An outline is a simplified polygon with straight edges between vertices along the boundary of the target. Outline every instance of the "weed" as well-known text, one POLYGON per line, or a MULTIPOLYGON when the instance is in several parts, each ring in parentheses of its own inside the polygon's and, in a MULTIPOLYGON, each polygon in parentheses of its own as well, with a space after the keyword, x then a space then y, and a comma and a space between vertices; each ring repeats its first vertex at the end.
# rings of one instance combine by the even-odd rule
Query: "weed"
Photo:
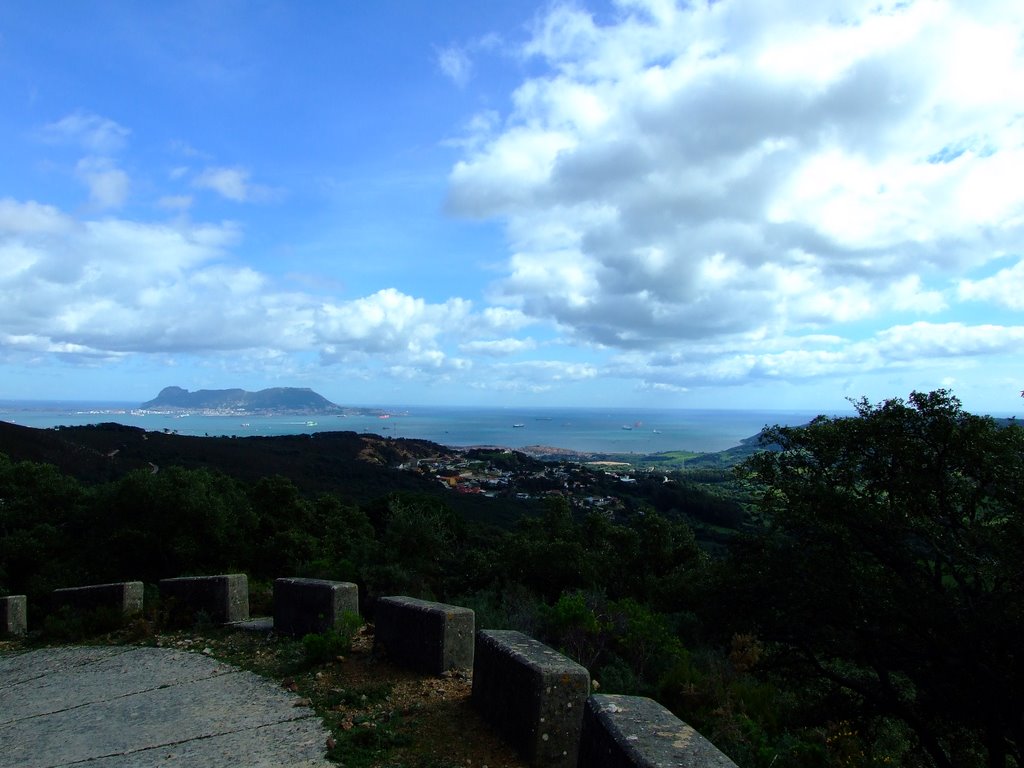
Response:
POLYGON ((316 634, 308 634, 301 639, 307 663, 311 666, 328 662, 349 653, 356 633, 362 625, 362 621, 357 614, 346 611, 343 615, 339 625, 322 633, 316 634))

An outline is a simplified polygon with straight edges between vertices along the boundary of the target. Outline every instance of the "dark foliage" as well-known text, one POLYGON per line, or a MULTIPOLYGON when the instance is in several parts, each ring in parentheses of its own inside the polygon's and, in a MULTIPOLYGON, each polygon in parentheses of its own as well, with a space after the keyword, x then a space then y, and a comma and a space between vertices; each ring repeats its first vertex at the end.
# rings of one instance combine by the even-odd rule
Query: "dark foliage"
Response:
MULTIPOLYGON (((1024 741, 1024 674, 1017 649, 1024 626, 1024 440, 1020 427, 966 414, 952 395, 943 391, 875 404, 857 403, 857 416, 765 431, 766 451, 750 454, 737 478, 726 479, 717 467, 630 481, 566 464, 549 474, 542 463, 516 453, 479 450, 463 458, 521 472, 547 500, 526 503, 453 494, 428 477, 393 469, 399 463, 445 450, 432 444, 341 432, 286 438, 189 438, 112 426, 39 431, 1 425, 0 490, 0 592, 28 594, 32 616, 44 616, 51 589, 123 579, 156 580, 193 573, 244 571, 257 583, 291 574, 356 582, 368 614, 381 594, 404 594, 472 606, 479 627, 512 627, 538 637, 585 663, 605 691, 654 696, 718 744, 744 768, 862 766, 1020 768, 1024 741), (562 492, 577 483, 617 501, 608 507, 573 506, 562 492), (717 535, 730 556, 715 559, 693 533, 697 524, 717 535)), ((55 638, 88 631, 56 614, 46 622, 55 638)), ((310 657, 336 656, 336 638, 309 639, 310 657)))
POLYGON ((951 394, 941 391, 873 405, 861 400, 856 418, 818 419, 804 429, 776 428, 767 435, 783 449, 754 455, 745 467, 757 486, 766 528, 760 534, 737 542, 732 560, 724 567, 719 604, 730 606, 721 626, 753 632, 773 646, 775 668, 793 684, 816 693, 806 703, 836 717, 854 718, 866 728, 886 717, 900 722, 914 735, 916 750, 938 766, 1018 766, 1024 756, 1024 678, 1019 649, 1024 622, 1024 429, 965 413, 951 394))

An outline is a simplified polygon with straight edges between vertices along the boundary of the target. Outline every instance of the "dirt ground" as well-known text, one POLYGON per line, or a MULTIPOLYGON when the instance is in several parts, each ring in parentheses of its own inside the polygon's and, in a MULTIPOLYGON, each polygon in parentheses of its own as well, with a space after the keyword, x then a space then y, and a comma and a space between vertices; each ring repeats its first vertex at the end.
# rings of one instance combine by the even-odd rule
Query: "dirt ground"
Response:
POLYGON ((329 757, 340 764, 354 768, 526 768, 527 764, 471 706, 471 671, 459 671, 438 677, 427 676, 393 665, 373 654, 373 626, 365 626, 358 632, 349 653, 322 664, 307 667, 299 656, 301 644, 261 634, 237 631, 202 637, 160 636, 156 644, 202 651, 273 678, 308 702, 320 714, 333 734, 325 746, 329 757))

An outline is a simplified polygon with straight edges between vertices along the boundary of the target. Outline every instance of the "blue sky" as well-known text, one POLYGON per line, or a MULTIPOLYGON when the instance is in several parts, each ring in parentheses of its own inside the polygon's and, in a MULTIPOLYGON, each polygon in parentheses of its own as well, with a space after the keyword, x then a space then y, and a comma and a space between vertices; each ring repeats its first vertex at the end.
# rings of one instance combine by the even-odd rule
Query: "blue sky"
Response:
POLYGON ((1018 2, 671 2, 265 2, 41 2, 0 4, 0 398, 147 400, 165 385, 199 388, 308 386, 340 404, 478 404, 841 409, 848 397, 878 399, 946 386, 974 411, 1019 413, 1024 321, 1024 8, 1018 2))

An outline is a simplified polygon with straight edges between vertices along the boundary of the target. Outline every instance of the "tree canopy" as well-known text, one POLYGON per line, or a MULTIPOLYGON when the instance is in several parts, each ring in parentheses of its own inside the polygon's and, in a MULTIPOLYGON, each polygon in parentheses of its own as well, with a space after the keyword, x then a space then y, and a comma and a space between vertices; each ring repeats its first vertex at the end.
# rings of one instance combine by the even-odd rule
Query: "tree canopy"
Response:
POLYGON ((773 644, 775 669, 819 686, 817 705, 827 704, 836 717, 855 716, 865 723, 896 719, 916 738, 915 747, 938 766, 1005 766, 1007 756, 1024 765, 1024 675, 1019 648, 1024 627, 1024 430, 965 412, 957 398, 942 390, 879 403, 856 402, 856 417, 818 418, 805 427, 767 429, 763 439, 781 449, 754 454, 742 467, 746 478, 753 484, 764 526, 759 534, 737 543, 724 580, 733 627, 741 626, 773 644))

